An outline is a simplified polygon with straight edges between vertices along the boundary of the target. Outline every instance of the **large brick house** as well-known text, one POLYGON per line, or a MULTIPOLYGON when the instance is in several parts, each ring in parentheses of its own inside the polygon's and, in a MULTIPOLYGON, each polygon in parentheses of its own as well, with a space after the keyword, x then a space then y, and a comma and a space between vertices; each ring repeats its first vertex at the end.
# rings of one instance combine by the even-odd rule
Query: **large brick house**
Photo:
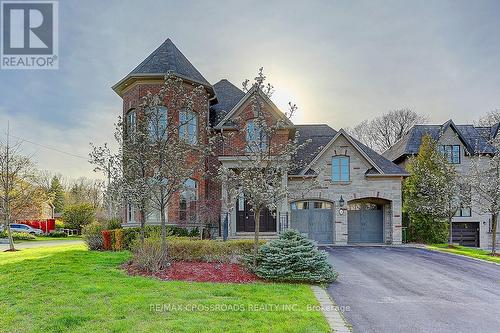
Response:
MULTIPOLYGON (((295 228, 321 244, 380 243, 401 244, 401 183, 406 174, 405 170, 354 139, 343 130, 336 131, 327 125, 298 125, 290 123, 276 135, 287 141, 297 130, 300 134, 300 140, 311 140, 310 144, 296 157, 306 162, 305 167, 283 177, 283 184, 295 189, 298 182, 307 182, 314 178, 319 179, 321 187, 311 191, 305 195, 297 193, 282 200, 276 213, 263 212, 260 229, 263 236, 273 238, 286 227, 295 228)), ((210 157, 206 169, 219 163, 235 168, 242 166, 238 162, 245 153, 247 124, 253 117, 250 104, 250 92, 246 94, 226 79, 211 85, 168 38, 128 75, 113 86, 113 90, 123 99, 123 116, 125 120, 133 122, 135 118, 134 109, 141 97, 149 91, 157 91, 163 82, 164 76, 168 71, 183 79, 186 85, 201 85, 205 87, 209 102, 203 115, 197 117, 208 117, 210 124, 208 133, 201 129, 200 138, 219 133, 224 139, 216 143, 216 156, 210 157)), ((198 174, 188 181, 196 193, 188 198, 178 195, 170 204, 167 217, 168 224, 189 226, 191 222, 201 222, 194 212, 194 220, 186 216, 192 201, 209 203, 210 209, 220 216, 230 215, 228 233, 230 238, 244 238, 253 236, 255 225, 253 214, 244 197, 240 195, 232 210, 228 212, 221 199, 225 194, 225 186, 202 174, 198 174)), ((283 119, 284 115, 272 101, 263 96, 264 111, 269 119, 283 119)), ((123 226, 133 226, 138 224, 138 215, 133 206, 128 205, 123 226)), ((157 224, 159 220, 157 214, 150 214, 146 223, 157 224)), ((179 110, 167 110, 174 113, 179 110)))
MULTIPOLYGON (((417 125, 411 128, 406 135, 382 155, 404 168, 410 157, 418 154, 423 136, 429 134, 437 143, 439 149, 448 158, 448 162, 453 164, 460 176, 467 173, 469 169, 472 155, 481 154, 487 157, 496 153, 495 149, 489 142, 498 136, 500 123, 490 127, 478 127, 471 125, 457 125, 450 120, 443 124, 427 125, 417 125)), ((491 215, 479 213, 483 211, 477 207, 469 207, 465 206, 456 212, 455 216, 452 220, 454 241, 466 246, 487 247, 491 245, 492 228, 491 221, 491 215)), ((500 236, 496 238, 500 242, 500 236)))

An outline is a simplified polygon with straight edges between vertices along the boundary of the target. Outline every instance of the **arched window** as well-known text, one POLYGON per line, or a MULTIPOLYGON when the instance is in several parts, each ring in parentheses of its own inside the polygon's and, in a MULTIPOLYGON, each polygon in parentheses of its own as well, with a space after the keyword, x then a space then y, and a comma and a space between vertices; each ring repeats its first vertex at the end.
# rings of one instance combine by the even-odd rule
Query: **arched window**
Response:
POLYGON ((179 207, 179 220, 182 222, 196 222, 197 216, 196 202, 198 199, 198 182, 192 179, 187 179, 184 184, 184 188, 180 194, 179 207))
POLYGON ((137 114, 135 109, 130 109, 126 115, 126 120, 127 132, 128 134, 132 134, 136 131, 137 123, 137 114))
POLYGON ((337 182, 346 182, 350 181, 350 156, 339 155, 337 156, 333 156, 332 159, 332 181, 337 182))
POLYGON ((197 144, 198 134, 198 114, 186 108, 181 110, 179 114, 179 137, 188 143, 193 144, 197 144))
POLYGON ((253 121, 255 120, 251 120, 247 122, 246 129, 246 148, 247 152, 261 151, 265 151, 267 148, 267 136, 264 130, 253 121))

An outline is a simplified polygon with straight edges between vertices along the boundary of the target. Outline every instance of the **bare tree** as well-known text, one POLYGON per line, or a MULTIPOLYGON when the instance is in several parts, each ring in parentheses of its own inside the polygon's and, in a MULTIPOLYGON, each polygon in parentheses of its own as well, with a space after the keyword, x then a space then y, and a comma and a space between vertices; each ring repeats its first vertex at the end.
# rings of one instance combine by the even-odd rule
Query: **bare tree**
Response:
POLYGON ((33 185, 35 181, 35 171, 34 166, 30 158, 21 154, 20 143, 10 143, 9 130, 8 128, 6 142, 0 142, 0 198, 2 202, 1 210, 4 221, 4 226, 8 236, 11 251, 15 251, 10 225, 15 219, 20 217, 33 207, 33 202, 36 192, 40 188, 33 185))
POLYGON ((410 130, 414 125, 428 122, 427 121, 427 117, 419 114, 408 108, 402 108, 394 110, 388 112, 371 120, 365 120, 353 128, 349 129, 349 133, 366 145, 380 153, 390 148, 410 130))
POLYGON ((236 193, 241 192, 251 206, 254 214, 255 223, 253 263, 255 267, 259 245, 260 219, 261 212, 266 209, 276 213, 280 203, 290 193, 285 180, 289 173, 299 168, 294 158, 298 150, 303 148, 308 143, 298 144, 298 133, 290 140, 287 130, 291 129, 293 125, 289 119, 297 109, 296 105, 289 103, 290 108, 288 112, 277 119, 273 119, 266 110, 266 102, 271 96, 274 89, 270 84, 264 85, 265 77, 261 68, 253 84, 249 87, 247 79, 243 85, 244 89, 250 96, 252 117, 251 126, 243 116, 236 117, 235 122, 239 124, 238 128, 245 128, 247 140, 244 154, 237 168, 231 168, 221 165, 219 169, 219 178, 227 183, 223 184, 227 190, 227 202, 233 201, 236 193))
POLYGON ((483 116, 478 119, 475 123, 476 126, 487 127, 495 125, 499 123, 500 123, 500 109, 496 109, 494 110, 489 112, 483 116))
MULTIPOLYGON (((498 217, 500 213, 500 153, 493 156, 488 156, 481 154, 477 154, 472 158, 469 170, 464 176, 464 182, 470 186, 470 191, 466 192, 463 201, 469 201, 471 207, 479 213, 491 215, 492 254, 496 254, 497 240, 497 231, 498 217)), ((497 148, 497 152, 500 152, 500 138, 496 138, 491 143, 497 148)))

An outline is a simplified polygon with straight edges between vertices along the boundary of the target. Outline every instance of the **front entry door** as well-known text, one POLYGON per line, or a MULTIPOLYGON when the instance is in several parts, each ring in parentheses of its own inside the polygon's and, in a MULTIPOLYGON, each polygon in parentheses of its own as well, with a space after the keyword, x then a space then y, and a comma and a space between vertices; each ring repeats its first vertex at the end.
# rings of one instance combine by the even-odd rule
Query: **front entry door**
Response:
MULTIPOLYGON (((255 220, 254 213, 251 209, 251 205, 244 199, 240 198, 237 203, 236 230, 238 232, 255 232, 255 220)), ((260 216, 260 232, 276 232, 276 219, 268 209, 262 209, 260 216)))

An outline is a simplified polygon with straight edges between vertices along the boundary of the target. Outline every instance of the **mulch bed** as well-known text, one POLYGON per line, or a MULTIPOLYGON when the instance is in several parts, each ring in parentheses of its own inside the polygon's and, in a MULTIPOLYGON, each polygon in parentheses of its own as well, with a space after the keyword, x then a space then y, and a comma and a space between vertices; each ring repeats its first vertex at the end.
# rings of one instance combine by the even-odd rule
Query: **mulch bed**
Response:
POLYGON ((186 262, 188 261, 172 261, 169 267, 158 272, 152 273, 138 269, 129 263, 123 266, 126 271, 131 275, 137 275, 154 277, 165 281, 177 280, 197 282, 234 283, 249 283, 263 281, 254 274, 250 272, 240 264, 228 263, 186 262))

